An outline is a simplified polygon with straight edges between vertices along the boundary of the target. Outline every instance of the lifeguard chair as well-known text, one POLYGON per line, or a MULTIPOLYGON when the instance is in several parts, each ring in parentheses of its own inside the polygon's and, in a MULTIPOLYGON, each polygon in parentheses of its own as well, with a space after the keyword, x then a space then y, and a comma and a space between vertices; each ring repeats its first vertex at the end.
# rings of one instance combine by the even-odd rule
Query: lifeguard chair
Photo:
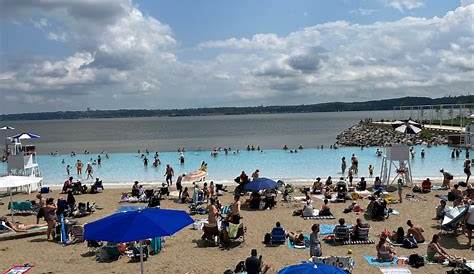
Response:
POLYGON ((412 175, 410 161, 410 153, 408 145, 400 144, 394 144, 393 146, 385 148, 385 152, 383 156, 381 171, 380 177, 384 185, 389 185, 396 181, 399 178, 403 178, 405 185, 412 185, 412 175))

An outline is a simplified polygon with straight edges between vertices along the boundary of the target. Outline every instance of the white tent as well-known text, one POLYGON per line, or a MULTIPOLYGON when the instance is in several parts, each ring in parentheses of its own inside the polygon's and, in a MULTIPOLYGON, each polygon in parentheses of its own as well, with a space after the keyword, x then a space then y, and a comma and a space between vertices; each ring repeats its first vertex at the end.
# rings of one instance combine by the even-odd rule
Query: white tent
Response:
MULTIPOLYGON (((31 194, 31 190, 33 190, 37 189, 40 185, 43 179, 42 177, 26 176, 3 176, 1 177, 0 178, 0 190, 6 190, 10 195, 10 202, 14 201, 13 200, 13 196, 12 189, 16 189, 26 187, 27 192, 31 194)), ((12 221, 13 219, 13 211, 11 215, 12 217, 12 221)))

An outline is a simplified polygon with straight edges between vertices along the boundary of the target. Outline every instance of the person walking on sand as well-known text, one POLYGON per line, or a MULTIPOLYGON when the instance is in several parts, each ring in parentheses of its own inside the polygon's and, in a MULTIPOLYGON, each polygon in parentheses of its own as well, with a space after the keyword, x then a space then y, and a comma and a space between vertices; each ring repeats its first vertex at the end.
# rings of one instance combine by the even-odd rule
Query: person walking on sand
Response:
POLYGON ((465 173, 467 177, 466 178, 466 186, 469 182, 469 181, 471 174, 471 160, 467 158, 464 162, 464 173, 465 173))
POLYGON ((403 189, 403 181, 400 177, 397 182, 397 188, 399 199, 399 203, 402 203, 403 189))
POLYGON ((82 173, 83 163, 79 160, 77 160, 76 165, 77 174, 78 176, 82 175, 82 173))
POLYGON ((166 184, 167 182, 168 186, 172 185, 172 179, 174 175, 174 171, 172 167, 168 164, 167 163, 165 174, 166 180, 166 184))

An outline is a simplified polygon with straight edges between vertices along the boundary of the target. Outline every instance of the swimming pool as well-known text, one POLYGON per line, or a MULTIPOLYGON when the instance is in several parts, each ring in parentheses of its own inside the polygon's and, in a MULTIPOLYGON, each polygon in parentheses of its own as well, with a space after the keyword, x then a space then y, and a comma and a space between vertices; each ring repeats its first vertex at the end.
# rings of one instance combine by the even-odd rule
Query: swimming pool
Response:
MULTIPOLYGON (((374 165, 374 175, 379 176, 382 158, 375 155, 376 148, 368 148, 344 147, 336 150, 328 149, 307 149, 299 150, 297 154, 281 150, 249 151, 243 150, 238 153, 231 152, 226 156, 223 151, 216 157, 212 157, 209 151, 191 151, 185 152, 185 161, 184 165, 179 165, 179 154, 175 152, 165 152, 159 153, 161 165, 156 168, 152 166, 154 151, 148 155, 149 163, 148 167, 144 167, 141 157, 136 153, 111 153, 109 159, 105 159, 105 155, 101 155, 102 161, 102 166, 94 165, 94 177, 99 177, 106 183, 129 183, 135 180, 143 182, 164 182, 164 170, 167 164, 171 164, 175 171, 176 175, 198 169, 202 161, 206 161, 208 165, 208 179, 218 181, 230 181, 239 175, 243 169, 249 176, 256 169, 260 169, 260 176, 278 179, 299 179, 304 180, 330 176, 340 177, 340 160, 344 156, 349 167, 351 154, 355 153, 359 160, 359 176, 368 176, 368 164, 374 165)), ((463 176, 463 163, 465 155, 463 151, 459 158, 451 159, 451 149, 446 146, 429 147, 415 146, 416 156, 411 162, 413 177, 418 178, 426 177, 435 178, 441 177, 439 170, 443 168, 456 176, 463 176), (423 160, 420 156, 421 148, 425 149, 426 155, 423 160)), ((38 161, 45 183, 52 185, 62 184, 66 176, 66 165, 71 165, 71 174, 76 178, 74 165, 78 158, 84 163, 97 158, 97 155, 85 155, 81 154, 74 157, 67 155, 52 156, 48 155, 38 155, 38 161), (65 163, 61 164, 64 158, 65 163)), ((0 164, 1 170, 5 170, 5 163, 0 164)), ((78 177, 84 181, 85 175, 78 177)))

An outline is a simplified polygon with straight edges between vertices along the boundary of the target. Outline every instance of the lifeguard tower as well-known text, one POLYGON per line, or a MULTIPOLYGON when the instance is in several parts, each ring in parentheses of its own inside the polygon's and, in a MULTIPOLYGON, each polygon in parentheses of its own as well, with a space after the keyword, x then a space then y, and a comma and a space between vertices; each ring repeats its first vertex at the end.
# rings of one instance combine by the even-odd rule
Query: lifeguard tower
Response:
POLYGON ((386 147, 383 157, 380 177, 384 185, 389 185, 396 181, 399 177, 403 179, 405 185, 412 185, 412 175, 410 163, 410 153, 408 145, 400 144, 395 144, 390 147, 386 147))
POLYGON ((6 150, 7 164, 6 170, 2 176, 0 176, 0 188, 5 188, 9 190, 21 188, 23 190, 29 193, 36 190, 41 186, 43 178, 42 178, 36 158, 36 147, 33 145, 22 145, 21 140, 24 139, 34 139, 39 138, 39 136, 31 133, 21 133, 7 138, 7 146, 6 150))

